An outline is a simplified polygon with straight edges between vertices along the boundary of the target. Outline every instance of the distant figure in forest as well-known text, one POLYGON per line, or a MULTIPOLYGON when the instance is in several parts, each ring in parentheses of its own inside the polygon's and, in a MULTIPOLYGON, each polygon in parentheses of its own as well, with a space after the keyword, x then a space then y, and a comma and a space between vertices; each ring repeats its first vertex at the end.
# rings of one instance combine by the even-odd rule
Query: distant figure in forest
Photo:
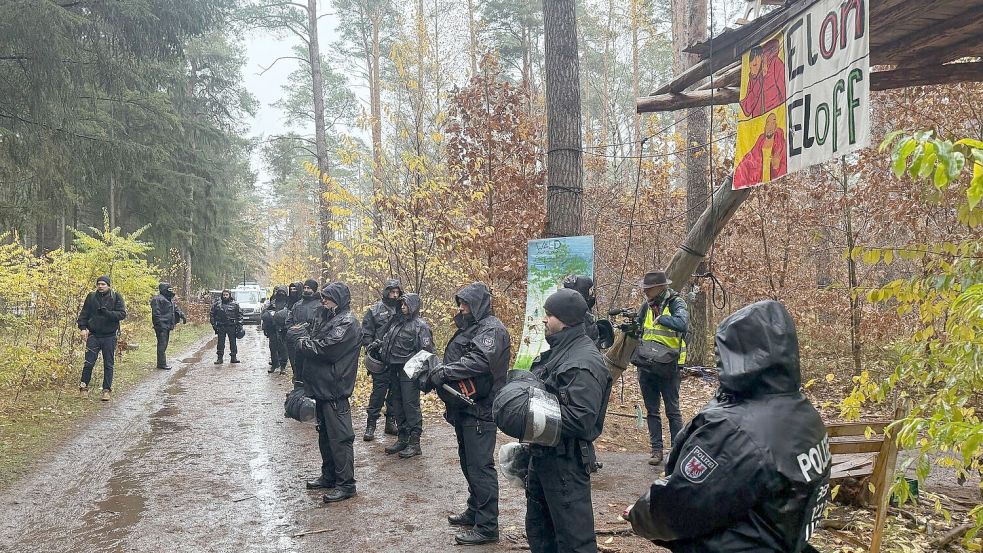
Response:
POLYGON ((166 350, 168 346, 170 332, 175 328, 178 321, 187 322, 186 316, 174 301, 175 294, 172 284, 165 282, 161 282, 158 287, 159 293, 150 299, 152 323, 157 341, 157 368, 170 371, 171 367, 167 365, 166 350))
POLYGON ((229 341, 230 363, 240 363, 237 357, 237 335, 243 324, 243 316, 239 305, 233 298, 230 290, 226 289, 222 291, 220 300, 214 303, 210 312, 210 322, 215 333, 218 337, 217 346, 217 358, 214 364, 223 364, 226 339, 229 341))
POLYGON ((86 348, 84 364, 79 387, 79 397, 86 397, 93 368, 101 352, 103 359, 104 375, 102 385, 102 401, 109 401, 111 396, 116 346, 121 322, 127 316, 124 301, 120 294, 111 289, 111 280, 109 276, 104 275, 97 278, 95 291, 89 293, 84 300, 77 322, 86 348))

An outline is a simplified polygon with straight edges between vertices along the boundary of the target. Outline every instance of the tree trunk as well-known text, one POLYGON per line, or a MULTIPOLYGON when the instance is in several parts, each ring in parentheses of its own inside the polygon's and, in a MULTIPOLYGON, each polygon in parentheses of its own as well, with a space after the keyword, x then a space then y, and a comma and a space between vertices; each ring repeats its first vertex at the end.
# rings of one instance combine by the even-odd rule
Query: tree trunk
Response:
POLYGON ((545 237, 566 236, 576 236, 581 233, 582 215, 582 194, 583 182, 579 64, 576 19, 576 0, 543 0, 544 18, 545 66, 548 151, 547 160, 547 222, 545 232, 545 237))
MULTIPOLYGON (((377 11, 371 15, 371 51, 369 55, 370 83, 369 81, 370 101, 371 133, 373 164, 373 195, 380 195, 383 191, 383 185, 384 173, 382 151, 383 152, 381 118, 381 93, 380 62, 381 58, 380 45, 380 25, 381 14, 377 11)), ((377 231, 381 229, 382 222, 377 206, 373 202, 373 216, 377 231)))
MULTIPOLYGON (((632 65, 632 95, 637 98, 640 94, 640 69, 639 38, 638 33, 640 25, 640 18, 642 14, 642 8, 640 4, 640 0, 631 0, 630 8, 631 10, 631 16, 630 20, 632 35, 631 45, 632 65)), ((634 134, 633 139, 635 142, 633 152, 636 157, 640 156, 641 152, 641 116, 638 112, 633 115, 633 128, 634 134)))
POLYGON ((478 49, 477 34, 475 25, 474 6, 474 0, 467 0, 468 25, 470 37, 470 53, 471 76, 477 75, 478 70, 478 49))
POLYGON ((841 189, 844 200, 844 209, 843 214, 847 251, 852 253, 847 257, 850 311, 851 351, 854 367, 854 375, 859 376, 862 370, 860 326, 860 297, 857 289, 858 281, 856 267, 856 262, 852 254, 855 242, 852 226, 852 212, 849 197, 848 169, 845 159, 841 159, 842 178, 841 183, 841 189))
POLYGON ((308 0, 309 54, 312 75, 317 164, 319 172, 317 201, 319 218, 320 250, 321 257, 320 278, 322 284, 332 280, 334 275, 331 265, 330 244, 333 238, 330 225, 331 219, 330 209, 326 196, 330 183, 324 112, 323 79, 318 39, 317 16, 317 0, 308 0))

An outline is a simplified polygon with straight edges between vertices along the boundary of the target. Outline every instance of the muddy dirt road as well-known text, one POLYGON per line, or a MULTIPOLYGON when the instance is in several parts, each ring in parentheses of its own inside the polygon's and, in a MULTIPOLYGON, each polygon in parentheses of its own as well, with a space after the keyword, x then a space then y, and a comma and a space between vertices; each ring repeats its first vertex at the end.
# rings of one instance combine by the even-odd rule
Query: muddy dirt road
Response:
MULTIPOLYGON (((159 371, 92 418, 26 476, 0 495, 0 551, 33 552, 103 551, 114 552, 205 551, 283 552, 288 551, 456 551, 445 516, 463 508, 467 490, 458 466, 453 429, 441 420, 428 420, 423 434, 424 456, 406 460, 383 454, 390 437, 366 444, 360 438, 364 423, 361 407, 353 406, 357 434, 355 455, 358 497, 340 504, 324 505, 320 493, 306 491, 304 481, 317 475, 320 463, 314 427, 283 418, 282 401, 290 386, 288 377, 268 374, 265 339, 252 327, 240 344, 241 365, 214 365, 214 340, 199 343, 169 372, 159 371)), ((650 481, 644 454, 603 453, 604 468, 594 481, 596 527, 613 531, 627 528, 616 521, 617 515, 650 481)), ((507 551, 523 547, 524 491, 501 482, 501 543, 466 550, 507 551)), ((617 536, 605 547, 618 551, 662 551, 636 538, 617 536)))

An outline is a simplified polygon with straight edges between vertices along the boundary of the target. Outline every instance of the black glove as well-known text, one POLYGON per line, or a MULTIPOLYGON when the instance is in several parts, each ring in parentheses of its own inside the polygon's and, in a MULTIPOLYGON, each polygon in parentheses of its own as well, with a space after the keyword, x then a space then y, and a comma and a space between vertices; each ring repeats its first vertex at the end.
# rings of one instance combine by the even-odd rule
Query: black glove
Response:
POLYGON ((213 325, 213 327, 212 327, 215 334, 217 335, 219 334, 219 330, 218 327, 213 325))
POLYGON ((431 384, 429 370, 424 369, 416 376, 417 384, 421 392, 425 394, 430 392, 434 390, 434 388, 431 384))
POLYGON ((433 389, 440 387, 445 383, 446 379, 444 367, 440 366, 430 371, 428 379, 433 389))
POLYGON ((180 322, 183 324, 186 324, 187 322, 187 321, 186 317, 182 315, 180 318, 180 322))
MULTIPOLYGON (((366 347, 366 351, 372 353, 377 354, 382 344, 382 340, 377 339, 372 342, 366 347)), ((375 354, 373 357, 377 357, 375 354)))

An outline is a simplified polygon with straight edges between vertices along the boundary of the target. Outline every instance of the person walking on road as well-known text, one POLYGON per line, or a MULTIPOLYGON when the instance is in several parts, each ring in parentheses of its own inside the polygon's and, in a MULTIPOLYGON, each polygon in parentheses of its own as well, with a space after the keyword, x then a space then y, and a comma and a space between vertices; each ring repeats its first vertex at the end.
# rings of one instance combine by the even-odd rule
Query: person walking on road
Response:
POLYGON ((319 448, 322 461, 320 477, 307 483, 307 489, 325 489, 329 491, 322 498, 327 503, 343 501, 356 495, 356 481, 354 477, 354 432, 350 407, 350 397, 354 389, 361 343, 358 321, 350 309, 350 290, 344 283, 334 282, 325 286, 320 295, 320 306, 311 318, 308 336, 299 340, 298 347, 304 358, 304 385, 306 395, 315 399, 319 448))
POLYGON ((226 289, 222 291, 220 300, 213 304, 210 313, 210 322, 218 338, 217 347, 217 358, 214 364, 222 364, 224 360, 225 341, 228 339, 231 363, 239 363, 237 356, 237 335, 243 324, 243 316, 239 305, 233 298, 230 290, 226 289))
POLYGON ((392 383, 392 401, 398 426, 398 434, 397 441, 385 449, 386 454, 399 454, 399 458, 409 458, 421 454, 420 438, 422 434, 423 420, 420 405, 420 391, 416 379, 409 378, 403 370, 407 361, 420 351, 434 352, 433 336, 430 326, 419 314, 421 307, 421 297, 414 293, 407 293, 401 299, 400 312, 391 321, 380 348, 380 359, 385 365, 392 383))
POLYGON ((168 346, 170 333, 176 326, 178 321, 187 322, 186 316, 174 301, 175 293, 172 284, 165 282, 161 282, 158 287, 159 293, 151 298, 150 302, 152 322, 157 342, 156 352, 157 356, 157 368, 170 371, 171 367, 167 365, 166 350, 168 346))
POLYGON ((77 320, 77 325, 81 332, 81 337, 86 347, 84 362, 78 394, 83 397, 87 395, 93 368, 101 352, 104 372, 101 401, 110 401, 115 359, 115 351, 121 322, 127 315, 124 301, 121 295, 111 288, 111 280, 109 276, 103 275, 96 279, 96 290, 86 296, 77 320))

